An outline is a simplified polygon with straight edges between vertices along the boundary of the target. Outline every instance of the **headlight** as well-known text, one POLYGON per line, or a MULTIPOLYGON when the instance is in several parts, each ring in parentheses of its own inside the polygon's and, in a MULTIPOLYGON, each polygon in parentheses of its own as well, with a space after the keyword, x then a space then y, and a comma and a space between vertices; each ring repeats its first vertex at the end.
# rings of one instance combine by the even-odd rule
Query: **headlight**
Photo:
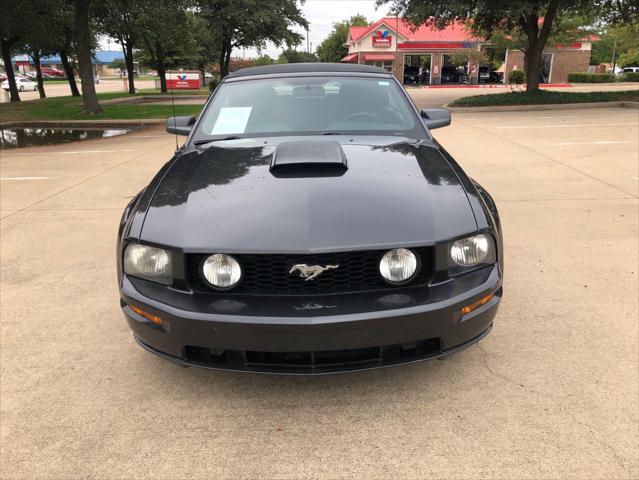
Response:
POLYGON ((124 252, 123 266, 124 272, 130 275, 143 278, 160 283, 167 284, 172 284, 172 272, 171 259, 169 253, 163 249, 137 244, 129 244, 126 248, 124 252))
POLYGON ((208 257, 204 262, 202 266, 202 273, 205 278, 214 288, 221 289, 229 289, 235 286, 240 280, 242 275, 242 271, 238 262, 231 256, 223 254, 215 254, 208 257))
POLYGON ((418 263, 417 258, 413 252, 407 249, 400 248, 389 251, 382 258, 379 267, 380 273, 385 280, 391 283, 396 284, 404 283, 413 277, 417 269, 418 263))
POLYGON ((450 248, 450 258, 454 264, 464 267, 472 267, 481 264, 493 263, 495 260, 495 251, 492 237, 488 234, 480 234, 470 237, 455 241, 450 248))

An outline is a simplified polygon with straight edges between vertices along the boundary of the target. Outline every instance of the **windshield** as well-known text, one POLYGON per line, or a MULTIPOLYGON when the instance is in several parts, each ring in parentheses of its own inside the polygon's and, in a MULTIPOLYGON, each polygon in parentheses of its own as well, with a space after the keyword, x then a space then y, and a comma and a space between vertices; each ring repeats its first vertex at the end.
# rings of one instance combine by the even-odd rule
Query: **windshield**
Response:
POLYGON ((354 134, 395 135, 421 137, 424 131, 416 122, 416 117, 405 94, 394 80, 377 77, 292 77, 251 80, 225 83, 221 85, 205 111, 193 138, 194 141, 211 140, 232 136, 243 137, 317 134, 354 134))

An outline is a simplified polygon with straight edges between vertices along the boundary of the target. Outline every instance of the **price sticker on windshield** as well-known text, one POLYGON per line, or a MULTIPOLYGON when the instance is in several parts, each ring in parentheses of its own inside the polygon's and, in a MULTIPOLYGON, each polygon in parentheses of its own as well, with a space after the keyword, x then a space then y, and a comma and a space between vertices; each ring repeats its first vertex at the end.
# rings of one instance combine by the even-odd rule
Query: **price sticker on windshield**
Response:
POLYGON ((219 114, 211 132, 212 135, 233 134, 244 133, 250 115, 253 107, 228 107, 226 108, 221 108, 219 114))

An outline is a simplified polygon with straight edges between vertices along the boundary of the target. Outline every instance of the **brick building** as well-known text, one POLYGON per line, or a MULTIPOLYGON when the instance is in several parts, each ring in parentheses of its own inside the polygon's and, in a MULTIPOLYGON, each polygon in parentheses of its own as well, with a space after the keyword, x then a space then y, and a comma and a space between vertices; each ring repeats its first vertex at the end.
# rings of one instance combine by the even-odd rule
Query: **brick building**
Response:
MULTIPOLYGON (((348 53, 341 61, 379 66, 391 72, 403 83, 427 84, 486 83, 507 82, 507 74, 499 75, 492 71, 490 64, 479 64, 482 59, 493 55, 494 51, 490 43, 473 35, 462 23, 454 23, 441 30, 423 25, 417 28, 397 17, 385 17, 367 27, 351 26, 347 39, 348 53)), ((569 72, 587 72, 591 51, 591 42, 586 41, 563 47, 553 47, 545 51, 541 76, 546 83, 565 83, 569 72)), ((523 69, 523 52, 516 50, 507 50, 502 72, 509 72, 514 69, 523 69)))

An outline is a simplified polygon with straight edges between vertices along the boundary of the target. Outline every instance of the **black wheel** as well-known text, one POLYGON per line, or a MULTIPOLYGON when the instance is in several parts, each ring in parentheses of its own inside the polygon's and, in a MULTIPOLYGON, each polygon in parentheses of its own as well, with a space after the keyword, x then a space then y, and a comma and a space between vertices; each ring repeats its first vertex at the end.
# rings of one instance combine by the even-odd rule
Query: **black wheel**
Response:
POLYGON ((19 89, 20 92, 23 92, 24 90, 24 86, 20 86, 19 89))

